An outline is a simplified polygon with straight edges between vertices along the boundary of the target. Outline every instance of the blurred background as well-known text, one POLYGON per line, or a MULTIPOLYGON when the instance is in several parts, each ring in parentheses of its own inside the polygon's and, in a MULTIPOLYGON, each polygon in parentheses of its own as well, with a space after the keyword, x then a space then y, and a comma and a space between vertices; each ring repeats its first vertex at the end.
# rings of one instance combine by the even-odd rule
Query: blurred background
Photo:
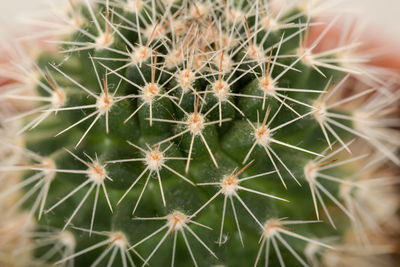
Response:
MULTIPOLYGON (((400 0, 337 0, 345 10, 350 10, 358 17, 370 24, 373 30, 378 29, 380 33, 385 35, 394 41, 400 43, 400 0)), ((24 16, 34 14, 41 11, 46 6, 49 1, 53 2, 58 1, 68 1, 66 0, 0 0, 1 11, 0 24, 0 29, 9 29, 16 26, 24 16)), ((327 0, 321 0, 322 2, 327 0)))

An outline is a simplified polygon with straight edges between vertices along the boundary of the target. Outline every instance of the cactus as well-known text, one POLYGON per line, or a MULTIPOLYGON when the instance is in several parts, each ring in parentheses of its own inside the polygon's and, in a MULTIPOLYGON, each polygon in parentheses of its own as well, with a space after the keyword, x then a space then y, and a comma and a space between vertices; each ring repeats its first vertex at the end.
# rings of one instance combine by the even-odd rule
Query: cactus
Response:
POLYGON ((66 266, 167 266, 300 266, 317 265, 347 242, 351 233, 359 237, 353 242, 361 248, 372 243, 366 232, 374 228, 367 224, 381 222, 361 209, 366 202, 360 200, 363 191, 383 189, 394 182, 393 178, 370 178, 373 168, 400 162, 396 154, 400 139, 392 126, 399 122, 389 112, 399 98, 383 80, 384 70, 370 69, 366 64, 368 57, 357 53, 357 43, 349 37, 333 48, 321 51, 320 47, 330 30, 338 24, 338 16, 325 24, 316 38, 310 38, 310 31, 321 26, 315 18, 325 11, 326 5, 317 1, 292 1, 284 6, 278 1, 105 0, 93 3, 70 1, 58 24, 48 22, 52 39, 60 48, 60 52, 42 52, 36 60, 27 60, 13 66, 17 84, 1 96, 2 100, 34 102, 36 106, 9 119, 5 123, 21 122, 17 135, 3 136, 2 147, 20 156, 0 166, 2 175, 21 173, 23 179, 0 193, 2 200, 17 191, 22 191, 10 210, 25 209, 34 225, 28 234, 32 239, 32 263, 66 266), (355 79, 362 85, 359 89, 350 85, 355 79))

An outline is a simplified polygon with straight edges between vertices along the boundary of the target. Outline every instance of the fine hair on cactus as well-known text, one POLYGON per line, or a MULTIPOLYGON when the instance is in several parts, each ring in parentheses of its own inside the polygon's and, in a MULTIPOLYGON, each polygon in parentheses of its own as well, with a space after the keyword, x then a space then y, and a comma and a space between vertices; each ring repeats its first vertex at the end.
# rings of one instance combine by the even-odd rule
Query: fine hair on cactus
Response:
POLYGON ((362 28, 346 20, 346 16, 329 13, 335 1, 301 0, 70 0, 49 9, 48 16, 30 19, 37 31, 8 46, 9 63, 0 69, 0 76, 9 82, 0 83, 0 102, 8 110, 0 113, 0 179, 5 185, 0 191, 0 199, 4 221, 1 225, 1 246, 12 241, 16 248, 4 258, 28 258, 23 264, 11 259, 13 266, 337 266, 390 266, 394 248, 378 238, 388 229, 396 229, 399 202, 394 189, 399 180, 395 170, 400 164, 398 153, 400 142, 398 108, 400 95, 395 73, 383 67, 373 67, 369 64, 375 53, 362 48, 362 28), (52 47, 31 55, 22 43, 42 38, 52 47))

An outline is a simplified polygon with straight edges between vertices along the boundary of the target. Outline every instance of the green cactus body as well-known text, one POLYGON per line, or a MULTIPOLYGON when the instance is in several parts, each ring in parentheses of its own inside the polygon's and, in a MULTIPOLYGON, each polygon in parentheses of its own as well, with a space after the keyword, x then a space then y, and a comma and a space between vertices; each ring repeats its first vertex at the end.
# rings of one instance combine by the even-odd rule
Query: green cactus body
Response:
POLYGON ((80 17, 79 26, 72 35, 64 37, 62 45, 69 58, 49 53, 41 55, 38 65, 37 95, 50 103, 42 112, 26 120, 24 141, 30 161, 26 168, 25 182, 38 182, 36 194, 32 192, 32 185, 25 187, 25 208, 31 210, 37 221, 38 231, 45 238, 50 236, 54 242, 35 251, 36 258, 67 266, 129 266, 133 265, 168 266, 267 266, 297 266, 309 264, 302 254, 307 246, 316 245, 318 252, 334 249, 332 243, 323 239, 334 235, 343 240, 355 216, 342 201, 344 186, 353 186, 356 182, 345 180, 356 172, 348 166, 366 157, 347 153, 355 138, 364 138, 365 134, 355 129, 351 113, 340 110, 340 105, 365 96, 369 91, 330 101, 352 72, 341 65, 334 51, 318 57, 314 50, 335 22, 330 23, 315 42, 306 39, 308 30, 314 23, 313 18, 299 6, 274 7, 267 1, 134 1, 114 0, 90 4, 86 2, 73 4, 68 15, 71 19, 80 17), (55 243, 64 254, 47 255, 55 243))

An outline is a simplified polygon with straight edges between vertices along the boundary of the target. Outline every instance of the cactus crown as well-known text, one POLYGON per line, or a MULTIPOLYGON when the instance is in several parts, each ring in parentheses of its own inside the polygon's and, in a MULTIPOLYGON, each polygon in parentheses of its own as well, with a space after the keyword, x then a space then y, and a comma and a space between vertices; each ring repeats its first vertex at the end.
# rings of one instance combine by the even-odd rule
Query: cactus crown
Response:
POLYGON ((318 48, 337 19, 329 21, 315 39, 309 36, 310 30, 320 24, 313 19, 325 8, 319 1, 293 1, 285 6, 278 1, 105 0, 94 3, 69 1, 68 7, 54 33, 61 34, 61 54, 43 53, 37 61, 20 66, 22 77, 19 85, 26 91, 9 93, 4 97, 40 102, 34 110, 23 114, 24 123, 19 132, 23 137, 24 147, 9 142, 7 146, 23 155, 24 162, 5 167, 10 171, 24 171, 26 177, 16 187, 26 190, 17 205, 24 205, 36 220, 35 237, 36 259, 66 266, 108 265, 117 266, 143 265, 164 266, 169 263, 173 266, 217 266, 308 265, 302 254, 310 246, 316 246, 312 253, 306 253, 307 261, 334 248, 327 237, 337 235, 340 241, 359 218, 349 204, 365 186, 360 185, 363 173, 352 166, 366 159, 366 153, 351 153, 353 144, 365 140, 380 148, 386 157, 399 164, 392 145, 379 130, 389 130, 389 121, 379 120, 393 101, 377 89, 378 83, 363 65, 365 58, 355 53, 356 45, 346 39, 336 47, 322 52, 318 48), (340 94, 348 80, 362 76, 373 89, 340 94), (344 105, 362 100, 367 104, 354 104, 357 108, 346 109, 344 105))

